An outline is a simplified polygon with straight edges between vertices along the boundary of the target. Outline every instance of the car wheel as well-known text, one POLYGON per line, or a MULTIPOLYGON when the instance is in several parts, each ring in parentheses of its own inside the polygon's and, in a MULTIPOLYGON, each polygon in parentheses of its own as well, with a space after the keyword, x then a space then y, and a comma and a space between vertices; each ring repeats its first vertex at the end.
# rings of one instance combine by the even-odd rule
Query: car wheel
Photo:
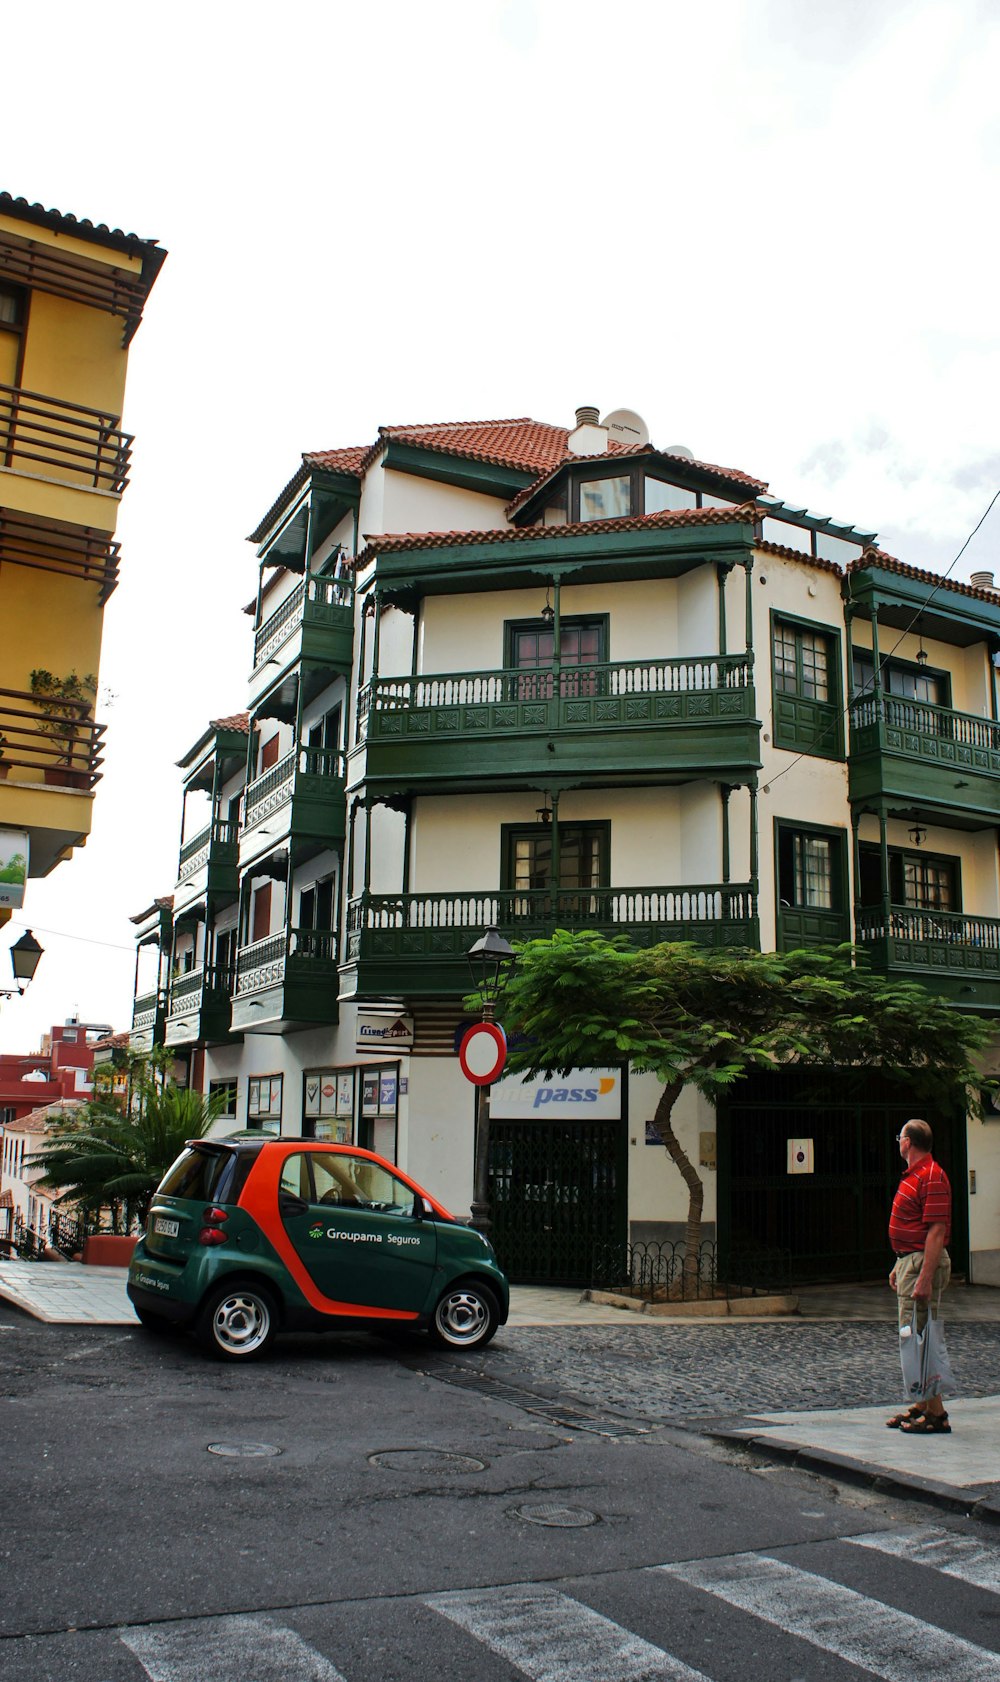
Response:
POLYGON ((275 1303, 269 1292, 255 1283, 236 1282, 219 1286, 209 1294, 202 1307, 196 1326, 196 1335, 201 1345, 219 1358, 245 1361, 260 1357, 270 1344, 277 1329, 277 1311, 275 1303))
POLYGON ((499 1308, 493 1293, 485 1286, 473 1281, 463 1281, 450 1286, 439 1299, 429 1330, 431 1340, 440 1347, 459 1349, 475 1349, 483 1346, 491 1340, 497 1328, 499 1317, 499 1308))
POLYGON ((161 1334, 173 1329, 172 1322, 165 1317, 154 1312, 133 1305, 135 1313, 142 1329, 148 1332, 161 1334))

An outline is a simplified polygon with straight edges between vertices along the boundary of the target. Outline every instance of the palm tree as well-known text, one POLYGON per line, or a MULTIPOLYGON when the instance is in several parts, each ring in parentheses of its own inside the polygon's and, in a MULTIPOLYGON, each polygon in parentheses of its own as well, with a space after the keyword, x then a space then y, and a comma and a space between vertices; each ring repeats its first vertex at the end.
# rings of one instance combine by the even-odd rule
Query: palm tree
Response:
POLYGON ((220 1112, 220 1101, 155 1078, 151 1080, 139 1080, 131 1105, 108 1095, 98 1096, 65 1120, 28 1161, 28 1166, 44 1170, 39 1183, 44 1189, 61 1191, 57 1203, 77 1205, 97 1216, 103 1208, 110 1211, 112 1232, 125 1231, 144 1224, 155 1189, 189 1138, 203 1137, 220 1112))

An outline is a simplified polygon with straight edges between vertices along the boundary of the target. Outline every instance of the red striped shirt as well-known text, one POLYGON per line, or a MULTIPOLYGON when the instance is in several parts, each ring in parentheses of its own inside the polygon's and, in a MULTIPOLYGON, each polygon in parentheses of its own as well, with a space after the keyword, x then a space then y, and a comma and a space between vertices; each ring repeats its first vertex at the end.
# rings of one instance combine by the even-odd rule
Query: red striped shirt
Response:
POLYGON ((944 1170, 929 1155, 904 1173, 894 1198, 889 1225, 889 1241, 897 1255, 924 1249, 930 1227, 940 1221, 946 1224, 945 1244, 951 1240, 951 1187, 944 1170))

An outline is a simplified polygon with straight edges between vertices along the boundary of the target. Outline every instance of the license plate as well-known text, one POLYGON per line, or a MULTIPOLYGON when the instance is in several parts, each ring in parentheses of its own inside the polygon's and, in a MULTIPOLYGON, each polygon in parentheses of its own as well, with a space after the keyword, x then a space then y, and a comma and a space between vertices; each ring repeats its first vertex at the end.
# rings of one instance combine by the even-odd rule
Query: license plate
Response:
POLYGON ((154 1218, 153 1229, 155 1233, 172 1237, 177 1235, 179 1230, 179 1220, 158 1216, 154 1218))

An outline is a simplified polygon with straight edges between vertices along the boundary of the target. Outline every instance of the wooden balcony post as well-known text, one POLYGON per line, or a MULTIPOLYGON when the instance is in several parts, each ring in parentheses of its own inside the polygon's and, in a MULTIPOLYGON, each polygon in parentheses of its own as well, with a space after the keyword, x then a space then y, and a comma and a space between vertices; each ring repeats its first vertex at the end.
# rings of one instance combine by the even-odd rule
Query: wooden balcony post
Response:
POLYGON ((718 590, 719 654, 724 657, 728 652, 727 641, 726 586, 728 578, 732 570, 733 562, 717 562, 716 570, 718 590))
POLYGON ((750 799, 750 875, 753 893, 757 893, 759 862, 758 803, 757 782, 755 778, 748 784, 750 799))
POLYGON ((878 808, 880 839, 880 860, 881 892, 886 922, 888 924, 890 897, 889 866, 889 859, 887 837, 886 809, 884 803, 880 802, 878 808))
POLYGON ((733 791, 731 786, 726 784, 719 785, 722 808, 722 879, 724 883, 728 884, 730 880, 730 847, 729 802, 733 791))
POLYGON ((745 564, 745 638, 748 660, 752 669, 754 642, 753 635, 752 579, 753 571, 753 561, 750 557, 745 564))
POLYGON ((860 826, 860 810, 856 807, 852 807, 851 814, 852 842, 852 867, 855 919, 861 899, 860 852, 859 830, 860 826))

